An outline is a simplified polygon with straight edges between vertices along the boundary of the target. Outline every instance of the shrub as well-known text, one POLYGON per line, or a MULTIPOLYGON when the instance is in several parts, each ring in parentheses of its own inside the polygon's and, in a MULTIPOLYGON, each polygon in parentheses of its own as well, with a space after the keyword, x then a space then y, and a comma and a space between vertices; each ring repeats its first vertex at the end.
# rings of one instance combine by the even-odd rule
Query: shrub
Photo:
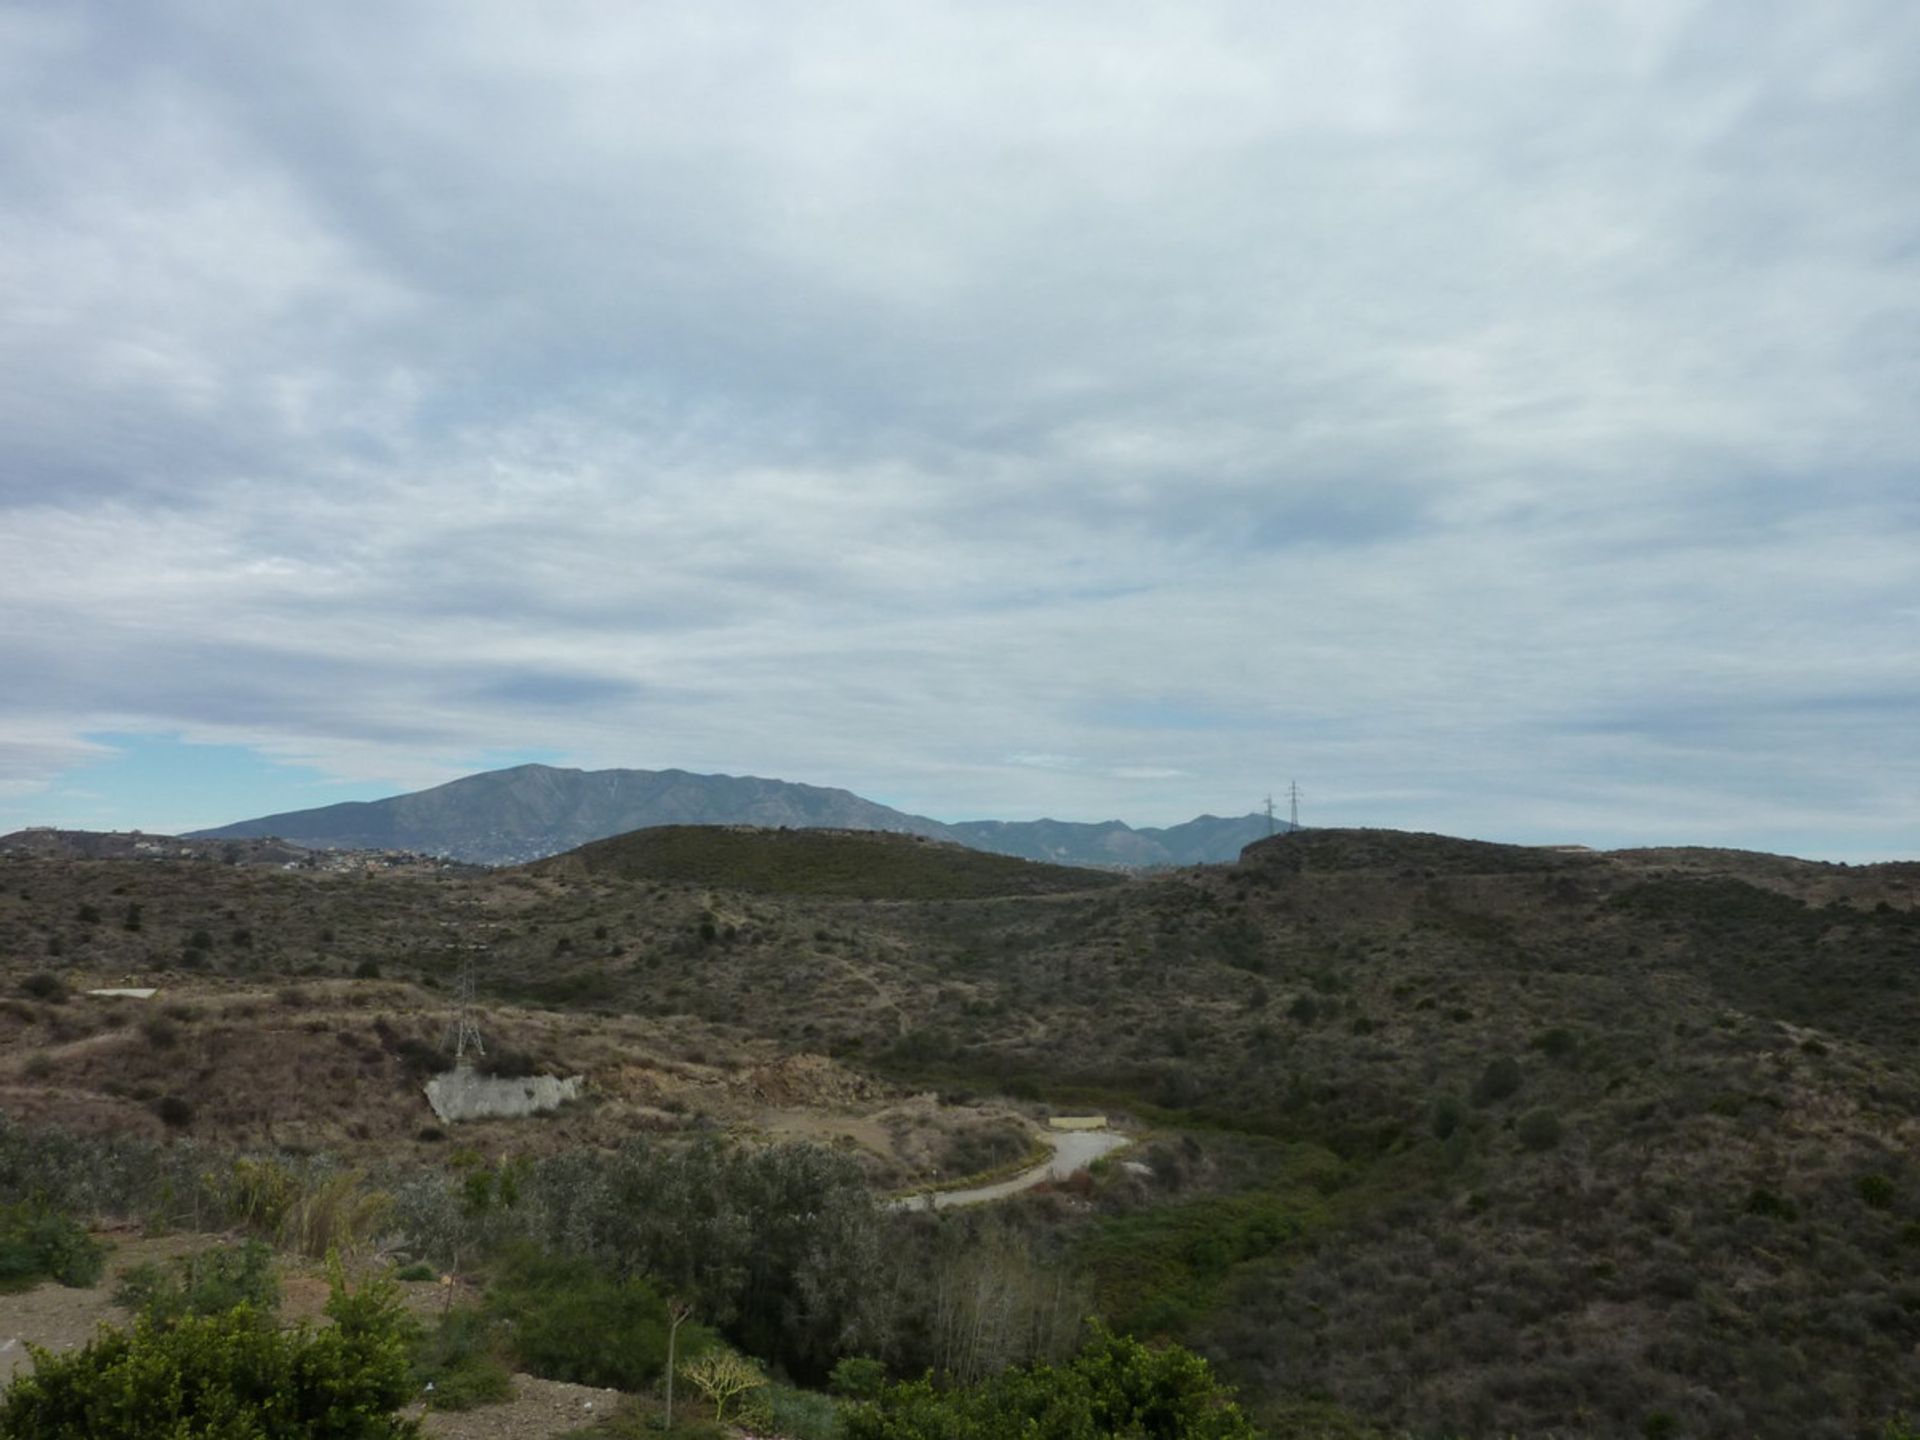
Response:
POLYGON ((1562 1133, 1560 1120, 1555 1112, 1546 1108, 1535 1108, 1521 1117, 1517 1126, 1517 1136, 1522 1145, 1531 1150, 1541 1151, 1553 1148, 1559 1144, 1562 1133))
POLYGON ((1536 1034, 1530 1042, 1531 1047, 1551 1059, 1563 1059, 1573 1054, 1578 1049, 1578 1039, 1573 1031, 1565 1027, 1554 1027, 1536 1034))
POLYGON ((166 1324, 191 1316, 206 1317, 222 1314, 243 1304, 264 1315, 276 1310, 281 1294, 270 1248, 255 1239, 237 1247, 222 1247, 175 1260, 167 1270, 149 1262, 126 1273, 114 1295, 115 1302, 151 1321, 166 1324))
POLYGON ((398 1282, 430 1282, 438 1279, 438 1274, 434 1267, 424 1262, 415 1262, 395 1270, 393 1277, 398 1282))
POLYGON ((380 965, 375 961, 369 958, 361 961, 357 964, 353 972, 354 978, 366 980, 376 980, 382 978, 382 971, 380 965))
POLYGON ((1869 1173, 1859 1177, 1856 1183, 1856 1190, 1863 1203, 1873 1209, 1886 1209, 1891 1207, 1897 1195, 1897 1186, 1890 1177, 1879 1173, 1869 1173))
POLYGON ((20 989, 27 997, 47 1003, 58 1004, 65 1002, 69 996, 69 988, 61 978, 50 973, 42 971, 30 975, 21 982, 20 989))
POLYGON ((1429 1126, 1436 1139, 1445 1140, 1454 1134, 1466 1116, 1466 1107, 1454 1096, 1442 1096, 1435 1099, 1429 1112, 1429 1126))
POLYGON ((140 1028, 149 1045, 156 1049, 171 1049, 179 1042, 180 1030, 177 1024, 163 1016, 152 1016, 143 1021, 140 1028))
POLYGON ((1792 1221, 1797 1217, 1797 1206, 1791 1200, 1763 1187, 1755 1187, 1748 1194, 1744 1206, 1746 1212, 1754 1216, 1792 1221))
POLYGON ((1319 1005, 1312 997, 1303 995, 1295 999, 1286 1011, 1288 1017, 1301 1024, 1312 1025, 1319 1016, 1319 1005))
POLYGON ((104 1270, 105 1250, 74 1220, 35 1204, 0 1205, 0 1293, 30 1288, 43 1279, 52 1279, 73 1289, 97 1284, 104 1270))
POLYGON ((1489 1062, 1475 1086, 1472 1094, 1473 1104, 1483 1106, 1509 1098, 1521 1089, 1522 1073, 1517 1060, 1509 1056, 1501 1056, 1489 1062))
POLYGON ((414 1358, 413 1375, 416 1388, 427 1392, 427 1404, 434 1410, 461 1411, 513 1398, 513 1386, 506 1358, 508 1348, 497 1321, 477 1310, 464 1308, 447 1312, 421 1344, 414 1358))
POLYGON ((360 1172, 312 1167, 297 1169, 277 1159, 236 1159, 225 1174, 205 1176, 203 1183, 230 1223, 315 1258, 360 1247, 381 1228, 392 1208, 391 1195, 368 1188, 360 1172))
POLYGON ((1142 1440, 1256 1440, 1256 1432, 1199 1356, 1175 1344, 1158 1351, 1096 1325, 1093 1339, 1070 1363, 1010 1370, 971 1387, 938 1391, 926 1380, 887 1387, 876 1401, 853 1407, 847 1414, 846 1440, 923 1440, 928 1437, 974 1440, 1013 1435, 1129 1436, 1142 1440))
POLYGON ((184 1128, 191 1124, 193 1113, 191 1104, 179 1095, 167 1094, 154 1103, 154 1112, 169 1128, 176 1129, 184 1128))
POLYGON ((216 1316, 189 1316, 168 1324, 143 1316, 130 1331, 106 1330, 82 1350, 56 1355, 30 1346, 35 1370, 14 1380, 0 1401, 0 1440, 87 1436, 91 1440, 143 1440, 155 1436, 353 1437, 357 1440, 395 1440, 420 1434, 418 1423, 393 1414, 411 1395, 407 1357, 414 1328, 394 1302, 391 1288, 377 1284, 349 1295, 337 1272, 327 1310, 332 1327, 280 1329, 268 1318, 245 1304, 216 1316))
POLYGON ((680 1374, 712 1404, 716 1422, 724 1422, 727 1404, 767 1384, 766 1379, 755 1362, 729 1349, 714 1348, 681 1364, 680 1374))
MULTIPOLYGON (((488 1313, 512 1323, 515 1349, 525 1370, 544 1378, 631 1391, 643 1389, 664 1371, 668 1339, 665 1303, 647 1283, 638 1279, 616 1279, 585 1260, 522 1249, 510 1254, 488 1298, 488 1313)), ((695 1354, 711 1343, 704 1329, 683 1324, 677 1341, 681 1356, 695 1354)))
POLYGON ((95 905, 82 903, 78 908, 76 914, 77 922, 84 924, 98 924, 101 920, 101 913, 95 905))
POLYGON ((853 1399, 871 1399, 878 1395, 886 1380, 885 1368, 879 1360, 863 1356, 847 1356, 837 1363, 831 1371, 829 1384, 834 1393, 853 1399))
POLYGON ((775 1435, 791 1440, 839 1440, 845 1429, 841 1405, 829 1396, 771 1382, 748 1395, 740 1407, 740 1416, 753 1432, 775 1435))

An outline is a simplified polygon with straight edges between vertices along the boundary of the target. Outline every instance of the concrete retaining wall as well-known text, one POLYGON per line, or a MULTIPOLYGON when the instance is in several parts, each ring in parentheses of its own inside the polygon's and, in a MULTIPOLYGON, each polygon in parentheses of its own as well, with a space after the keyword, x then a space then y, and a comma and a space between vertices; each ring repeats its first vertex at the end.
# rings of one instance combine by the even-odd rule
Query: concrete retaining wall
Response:
POLYGON ((481 1076, 468 1066, 432 1077, 424 1088, 435 1115, 446 1123, 483 1118, 517 1118, 556 1109, 566 1101, 580 1098, 584 1077, 533 1076, 513 1079, 481 1076))

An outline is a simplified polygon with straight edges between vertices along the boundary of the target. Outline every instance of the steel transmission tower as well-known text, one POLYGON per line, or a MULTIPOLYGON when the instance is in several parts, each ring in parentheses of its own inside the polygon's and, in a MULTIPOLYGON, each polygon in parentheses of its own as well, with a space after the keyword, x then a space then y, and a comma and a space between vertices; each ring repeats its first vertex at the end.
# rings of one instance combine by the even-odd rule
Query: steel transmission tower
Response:
POLYGON ((1300 791, 1296 782, 1289 782, 1288 794, 1290 805, 1290 831, 1296 831, 1300 828, 1299 819, 1299 809, 1300 791))
POLYGON ((468 954, 462 959, 457 982, 457 1009, 451 1036, 454 1050, 456 1069, 466 1064, 469 1050, 476 1055, 485 1055, 484 1047, 475 1016, 477 1006, 475 966, 472 956, 468 954))

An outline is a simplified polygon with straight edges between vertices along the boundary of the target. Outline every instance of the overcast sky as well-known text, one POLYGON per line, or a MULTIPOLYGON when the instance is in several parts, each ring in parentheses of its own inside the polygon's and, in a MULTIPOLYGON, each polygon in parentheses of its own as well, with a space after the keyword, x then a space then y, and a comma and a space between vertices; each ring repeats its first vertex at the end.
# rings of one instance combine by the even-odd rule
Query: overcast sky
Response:
POLYGON ((0 5, 0 822, 172 829, 418 787, 515 760, 751 773, 839 786, 937 818, 1178 819, 1247 811, 1297 778, 1309 823, 1390 825, 1521 841, 1730 844, 1855 860, 1920 852, 1920 6, 1889 3, 981 3, 58 4, 0 5))

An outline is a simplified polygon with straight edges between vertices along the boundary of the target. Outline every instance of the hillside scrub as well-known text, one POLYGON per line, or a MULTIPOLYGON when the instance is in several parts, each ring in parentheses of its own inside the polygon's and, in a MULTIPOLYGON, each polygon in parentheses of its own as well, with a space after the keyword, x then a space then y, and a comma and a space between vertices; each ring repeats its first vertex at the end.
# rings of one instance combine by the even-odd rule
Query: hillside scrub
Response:
MULTIPOLYGON (((1057 1339, 968 1344, 960 1295, 974 1281, 1051 1337, 1056 1310, 1031 1279, 1057 1265, 1093 1306, 1204 1350, 1276 1432, 1308 1409, 1326 1432, 1686 1434, 1781 1437, 1864 1432, 1920 1401, 1910 1359, 1920 1335, 1920 1181, 1909 1130, 1920 1105, 1919 866, 1828 866, 1714 850, 1571 854, 1375 832, 1309 832, 1255 845, 1242 862, 1058 894, 880 900, 753 892, 723 882, 551 872, 329 881, 213 866, 11 862, 0 931, 23 976, 62 934, 61 977, 130 973, 183 953, 197 928, 252 931, 250 948, 217 941, 194 985, 263 991, 268 1014, 206 1009, 165 1053, 82 996, 53 1006, 8 991, 0 1027, 23 1101, 87 1095, 86 1121, 157 1136, 151 1102, 173 1092, 193 1105, 191 1132, 139 1159, 76 1140, 14 1166, 0 1126, 0 1194, 22 1199, 36 1183, 72 1215, 165 1211, 173 1223, 225 1222, 236 1198, 194 1177, 232 1164, 216 1137, 268 1154, 260 1111, 324 1112, 336 1097, 382 1097, 360 1115, 383 1147, 376 1175, 344 1124, 327 1135, 428 1252, 463 1219, 459 1178, 435 1171, 401 1046, 431 1052, 445 1026, 435 1007, 464 953, 482 954, 482 997, 537 996, 551 1015, 490 1005, 512 1048, 558 1059, 651 1044, 686 1088, 646 1095, 660 1156, 699 1148, 703 1086, 750 1053, 831 1054, 839 1070, 954 1095, 1015 1095, 1127 1114, 1158 1131, 1137 1162, 1007 1204, 993 1265, 967 1260, 943 1219, 867 1216, 873 1240, 843 1237, 834 1200, 826 1263, 807 1261, 783 1234, 767 1268, 725 1235, 780 1195, 742 1161, 708 1157, 646 1177, 632 1159, 550 1154, 515 1200, 470 1225, 463 1256, 519 1236, 635 1276, 657 1265, 692 1283, 731 1342, 815 1377, 843 1354, 873 1353, 909 1376, 941 1354, 978 1367, 1062 1359, 1057 1339), (272 1025, 273 1067, 232 1085, 223 1057, 249 1024, 272 1025), (627 1216, 682 1214, 720 1264, 689 1263, 662 1218, 625 1235, 627 1216), (1323 1179, 1297 1187, 1274 1156, 1298 1145, 1332 1158, 1323 1179), (779 1308, 793 1294, 821 1324, 802 1334, 779 1308), (1521 1083, 1498 1096, 1481 1082, 1505 1058, 1521 1083), (311 1003, 281 1008, 269 997, 296 980, 311 1003), (142 906, 142 932, 111 924, 129 902, 142 906), (857 1296, 835 1276, 879 1275, 857 1296), (369 959, 388 981, 350 978, 369 959), (382 1014, 393 1039, 362 1033, 382 1014)), ((564 1123, 598 1144, 592 1111, 564 1123)), ((305 1178, 319 1162, 281 1157, 274 1164, 305 1178)), ((794 1191, 841 1197, 837 1180, 794 1191)))
POLYGON ((595 842, 535 866, 537 872, 670 881, 773 894, 923 901, 1093 890, 1125 883, 1121 878, 1100 871, 1043 864, 932 841, 917 836, 882 832, 688 825, 655 827, 595 842))

